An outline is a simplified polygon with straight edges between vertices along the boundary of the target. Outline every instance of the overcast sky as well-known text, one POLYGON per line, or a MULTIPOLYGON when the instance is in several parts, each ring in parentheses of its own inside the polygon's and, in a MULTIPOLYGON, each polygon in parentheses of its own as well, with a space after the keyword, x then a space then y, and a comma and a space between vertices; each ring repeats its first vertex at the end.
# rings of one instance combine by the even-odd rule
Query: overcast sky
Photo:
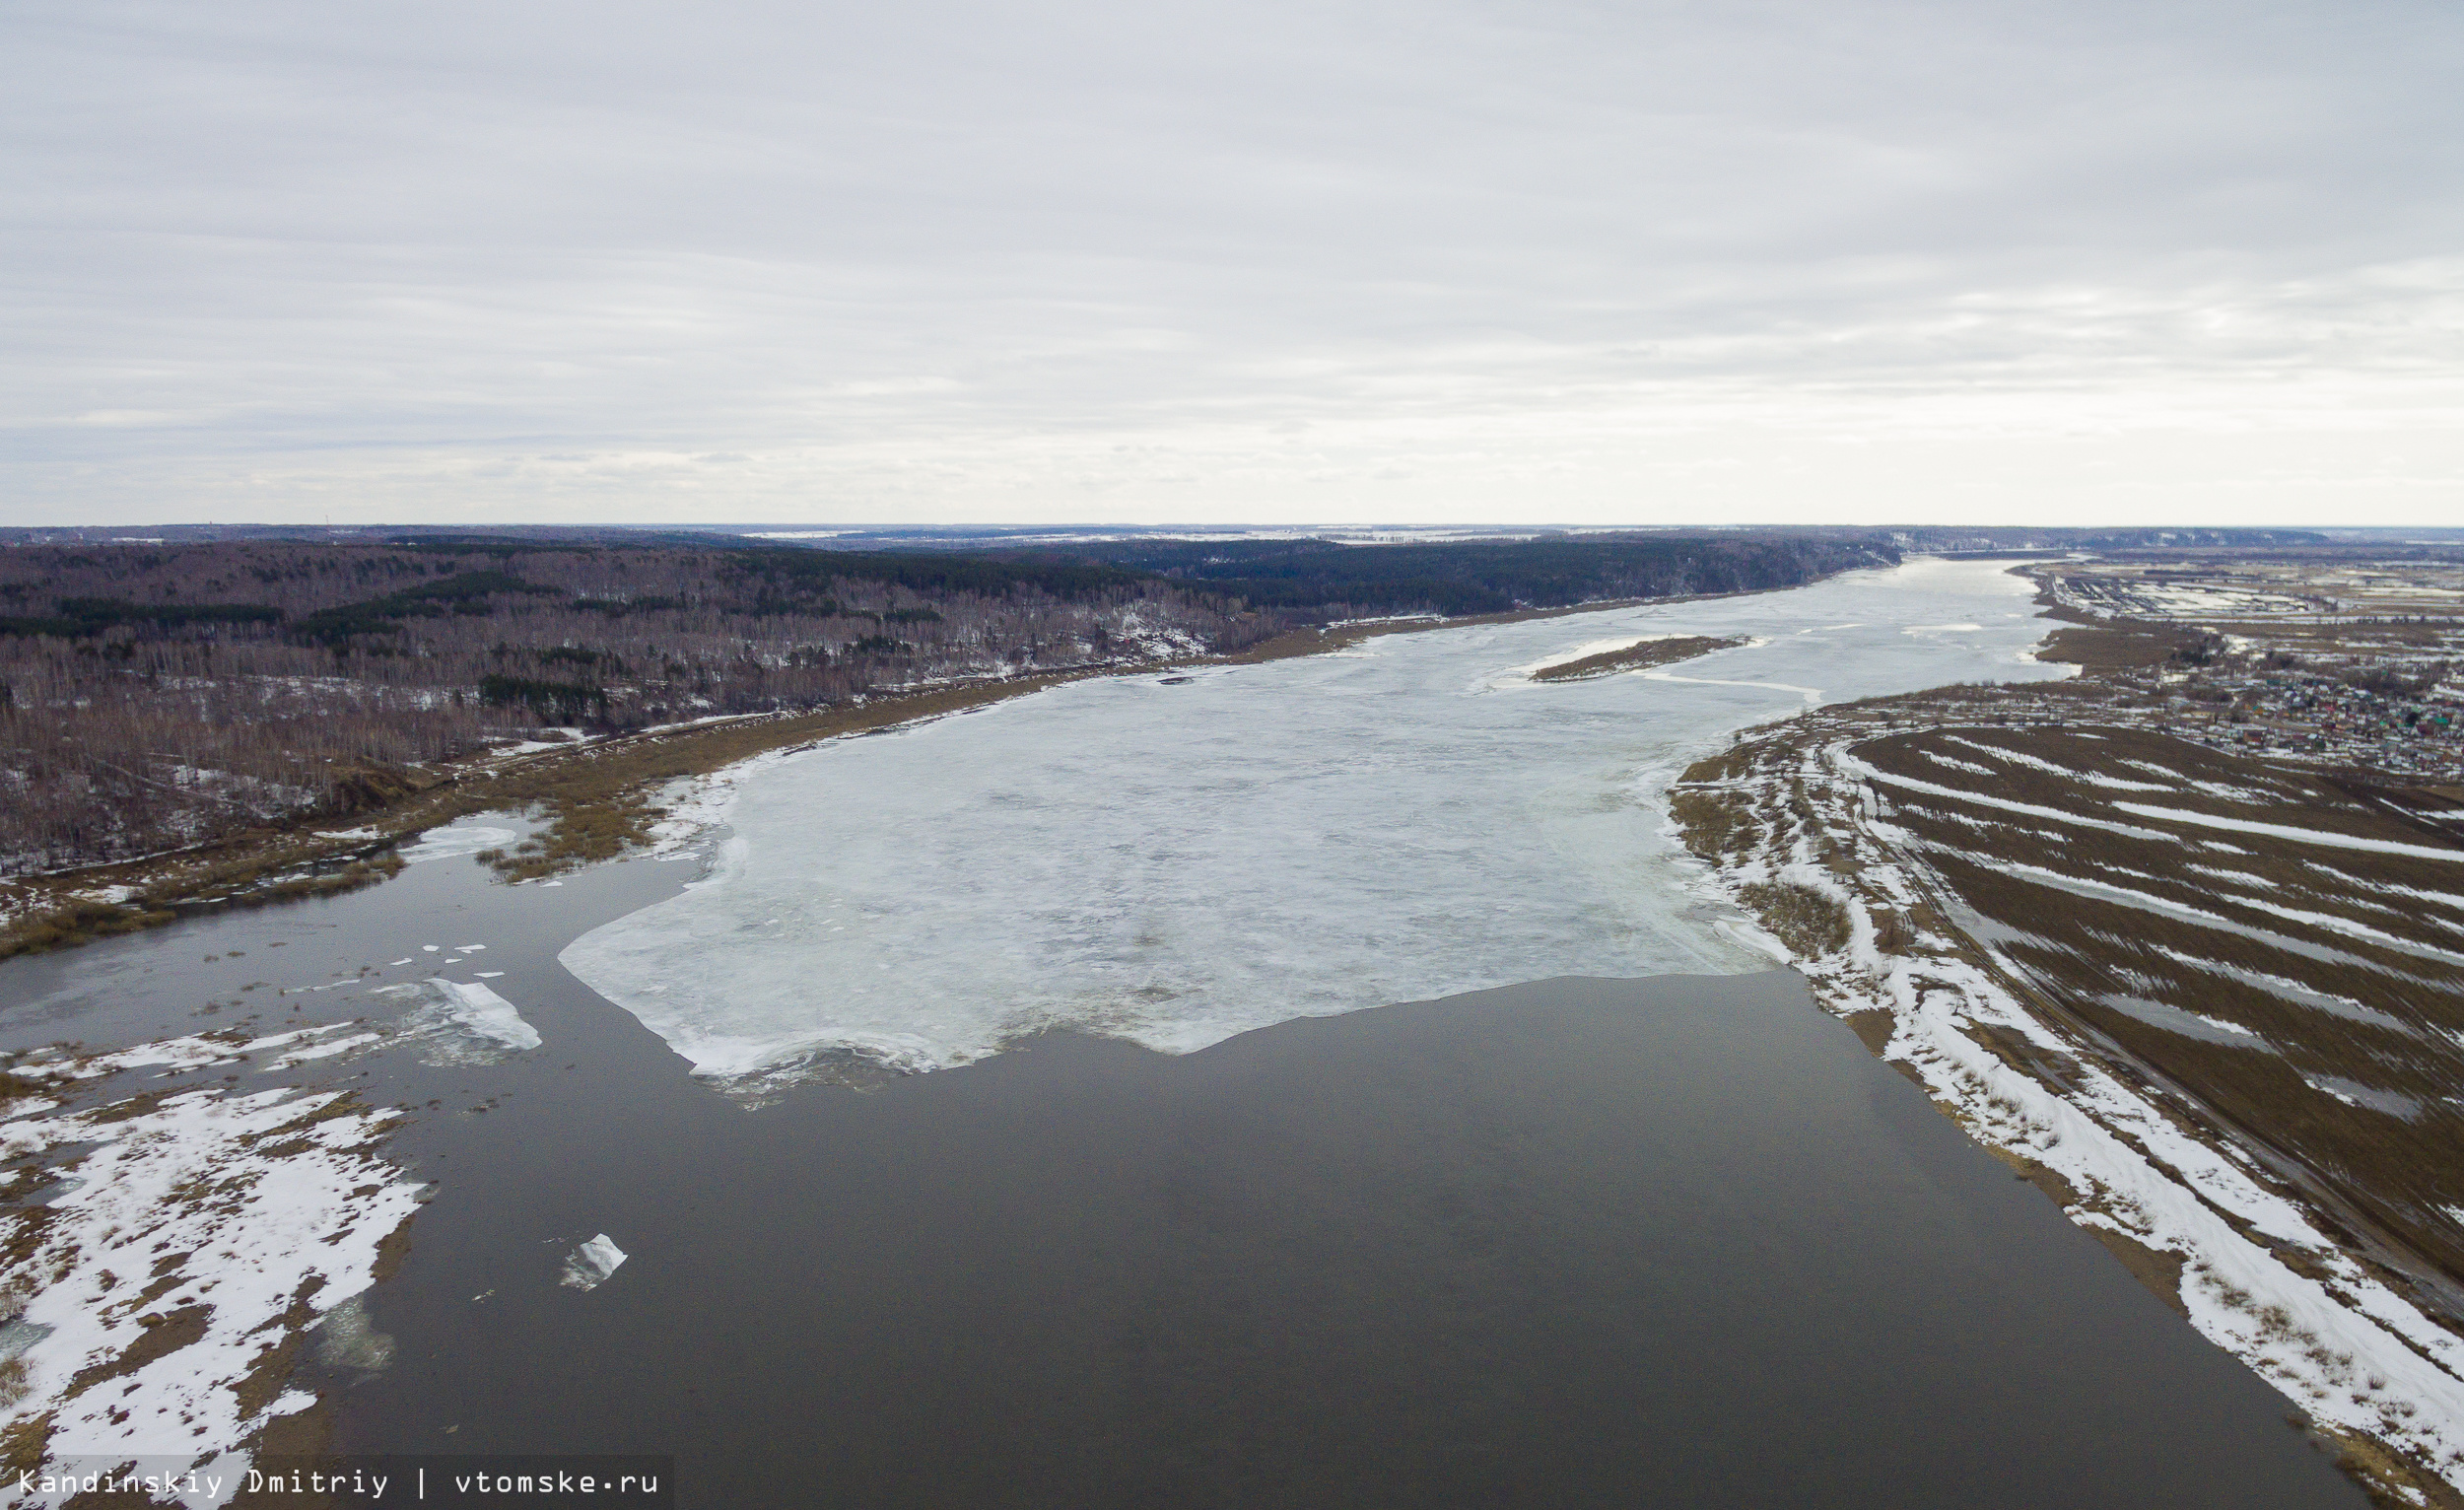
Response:
POLYGON ((2464 11, 2451 0, 1783 0, 1741 4, 1313 0, 643 6, 615 0, 368 5, 13 0, 0 19, 0 521, 334 520, 2464 522, 2464 11))

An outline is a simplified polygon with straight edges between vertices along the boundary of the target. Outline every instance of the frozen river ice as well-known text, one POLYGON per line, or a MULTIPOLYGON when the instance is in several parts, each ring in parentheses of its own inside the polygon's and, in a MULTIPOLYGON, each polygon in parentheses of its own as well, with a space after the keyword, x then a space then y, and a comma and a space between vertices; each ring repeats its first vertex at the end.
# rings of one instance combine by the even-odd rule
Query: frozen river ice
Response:
POLYGON ((586 933, 561 955, 575 975, 639 1017, 705 1075, 748 1085, 793 1077, 815 1062, 850 1053, 911 1070, 958 1065, 1043 1026, 1074 1025, 1179 1054, 1266 1024, 1564 975, 1622 977, 1767 968, 1769 961, 1721 933, 1693 895, 1655 799, 1688 761, 1721 747, 1730 731, 1811 705, 1973 680, 2031 680, 2066 674, 2029 655, 2046 627, 2006 563, 1924 560, 1781 592, 1377 638, 1335 654, 1196 671, 1176 686, 1151 673, 1081 682, 881 735, 834 741, 740 773, 709 874, 679 895, 586 933), (1751 636, 1751 645, 1660 669, 1555 684, 1529 680, 1530 668, 1657 635, 1751 636))

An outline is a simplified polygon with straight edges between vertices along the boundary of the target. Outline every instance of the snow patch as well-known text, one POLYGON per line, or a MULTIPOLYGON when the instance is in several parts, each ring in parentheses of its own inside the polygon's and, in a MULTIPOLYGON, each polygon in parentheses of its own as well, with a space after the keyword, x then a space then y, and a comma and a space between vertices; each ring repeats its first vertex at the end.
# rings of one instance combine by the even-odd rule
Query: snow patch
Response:
POLYGON ((418 842, 398 851, 400 857, 406 863, 419 863, 442 858, 463 858, 486 850, 509 847, 516 843, 520 836, 515 830, 490 826, 458 824, 427 831, 418 842))
MULTIPOLYGON (((2464 849, 2424 846, 2328 832, 2314 829, 2219 816, 2189 810, 2117 800, 2112 806, 2147 817, 2234 832, 2239 832, 2334 848, 2464 862, 2464 849)), ((2252 800, 2246 792, 2241 799, 2252 800)))
MULTIPOLYGON (((22 1227, 32 1246, 0 1281, 28 1296, 6 1338, 24 1372, 18 1412, 49 1411, 53 1424, 48 1446, 53 1469, 108 1469, 131 1458, 175 1455, 182 1465, 221 1458, 243 1469, 242 1442, 274 1415, 304 1407, 313 1398, 293 1390, 248 1408, 263 1387, 246 1384, 280 1342, 352 1299, 372 1284, 380 1244, 413 1215, 418 1194, 379 1153, 388 1113, 356 1109, 341 1095, 280 1088, 244 1094, 207 1086, 151 1105, 126 1101, 12 1126, 12 1153, 60 1151, 59 1174, 41 1224, 22 1227)), ((131 1064, 167 1063, 129 1051, 131 1064)))

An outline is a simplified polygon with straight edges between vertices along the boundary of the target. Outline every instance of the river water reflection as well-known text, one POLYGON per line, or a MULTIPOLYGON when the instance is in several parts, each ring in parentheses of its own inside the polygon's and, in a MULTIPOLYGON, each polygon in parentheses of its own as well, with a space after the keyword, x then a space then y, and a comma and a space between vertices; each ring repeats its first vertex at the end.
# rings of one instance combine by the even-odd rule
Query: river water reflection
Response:
POLYGON ((639 860, 511 891, 464 863, 422 864, 376 892, 198 923, 0 967, 0 1026, 10 1047, 70 1037, 121 1042, 198 1027, 208 997, 270 1019, 333 1021, 368 1007, 308 985, 467 941, 545 1041, 503 1064, 436 1068, 394 1052, 332 1070, 375 1102, 423 1108, 395 1139, 398 1158, 435 1189, 402 1270, 373 1293, 368 1326, 395 1345, 382 1370, 346 1351, 308 1372, 331 1390, 337 1448, 358 1451, 673 1451, 686 1506, 1065 1505, 2359 1506, 2362 1499, 2286 1420, 2282 1398, 2188 1328, 1808 1000, 1792 974, 1558 982, 1270 1026, 1183 1057, 1061 1032, 972 1066, 856 1088, 806 1084, 754 1113, 719 1094, 651 1033, 555 965, 577 932, 673 892, 689 867, 639 860), (556 1283, 564 1255, 602 1231, 630 1258, 588 1293, 556 1283))
MULTIPOLYGON (((810 1085, 747 1114, 666 1065, 615 1095, 508 1101, 492 1118, 486 1154, 456 1146, 409 1266, 375 1310, 404 1345, 395 1367, 342 1393, 342 1439, 359 1448, 675 1450, 690 1505, 1030 1505, 2350 1506, 2361 1498, 2285 1418, 2282 1400, 2128 1278, 2118 1265, 1774 973, 1634 982, 1566 980, 1263 1029, 1185 1057, 1062 1033, 976 1065, 858 1090, 810 1085), (612 1280, 585 1295, 551 1282, 561 1253, 595 1229, 633 1255, 612 1280)), ((663 1058, 613 1012, 550 1056, 663 1058)))

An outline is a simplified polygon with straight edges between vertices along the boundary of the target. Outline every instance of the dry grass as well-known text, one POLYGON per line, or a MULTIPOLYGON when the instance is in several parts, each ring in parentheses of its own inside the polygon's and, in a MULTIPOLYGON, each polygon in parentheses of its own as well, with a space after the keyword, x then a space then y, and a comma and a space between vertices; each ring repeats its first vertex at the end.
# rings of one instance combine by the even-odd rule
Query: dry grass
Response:
POLYGON ((1764 927, 1801 957, 1812 958, 1846 947, 1853 930, 1847 910, 1832 897, 1811 887, 1789 882, 1752 883, 1739 889, 1740 899, 1756 915, 1764 927))
POLYGON ((46 1412, 19 1417, 0 1430, 0 1474, 12 1478, 39 1471, 46 1459, 53 1423, 52 1413, 46 1412))
POLYGON ((2196 630, 2177 626, 2125 623, 2071 627, 2054 632, 2036 658, 2050 663, 2077 664, 2091 671, 2147 668, 2173 663, 2196 652, 2206 637, 2196 630))
POLYGON ((209 1304, 194 1304, 164 1313, 150 1313, 137 1319, 142 1332, 117 1357, 90 1365, 71 1378, 62 1398, 71 1400, 91 1387, 132 1374, 149 1363, 202 1339, 214 1310, 209 1304))
POLYGON ((1532 673, 1532 680, 1547 682, 1589 679, 1620 672, 1674 663, 1749 643, 1742 638, 1677 637, 1637 642, 1632 646, 1542 668, 1532 673))
MULTIPOLYGON (((1866 789, 1900 836, 1890 846, 1939 888, 1956 924, 1872 898, 1878 936, 1887 943, 1930 933, 1975 962, 2004 961, 2014 993, 2089 1057, 2129 1078, 2176 1089, 2214 1129, 2281 1159, 2330 1219, 2395 1268, 2464 1282, 2464 1232, 2445 1210, 2464 1201, 2464 864, 2210 827, 2164 816, 2168 810, 2411 846, 2450 844, 2417 814, 2425 798, 2093 717, 2076 683, 2043 690, 1960 688, 1838 709, 1780 727, 1692 769, 1671 799, 1690 849, 1717 864, 1778 856, 1802 838, 1853 888, 1859 839, 1833 822, 1849 796, 1807 789, 1807 754, 1845 736, 1856 759, 1935 790, 1877 783, 1866 789), (2088 822, 2018 813, 1996 802, 2019 802, 2088 822)), ((1742 897, 1790 947, 1812 955, 1842 934, 1811 903, 1766 884, 1742 897)), ((2031 1059, 2015 1065, 2059 1090, 2077 1066, 2031 1059)))
POLYGON ((1699 760, 1688 767, 1680 779, 1682 785, 1707 785, 1738 779, 1753 769, 1752 754, 1741 743, 1729 751, 1699 760))
POLYGON ((514 882, 542 878, 583 865, 614 858, 649 840, 652 826, 664 815, 664 810, 650 805, 648 794, 638 789, 622 789, 601 797, 557 797, 547 803, 548 826, 537 836, 523 841, 512 851, 488 850, 474 857, 504 879, 514 882))
POLYGON ((1747 853, 1759 846, 1762 830, 1753 818, 1751 802, 1743 794, 1735 791, 1679 788, 1671 793, 1668 806, 1689 851, 1709 860, 1747 853))
POLYGON ((99 938, 136 931, 173 921, 176 915, 161 908, 75 900, 26 919, 0 932, 0 959, 19 953, 39 952, 81 944, 99 938))

